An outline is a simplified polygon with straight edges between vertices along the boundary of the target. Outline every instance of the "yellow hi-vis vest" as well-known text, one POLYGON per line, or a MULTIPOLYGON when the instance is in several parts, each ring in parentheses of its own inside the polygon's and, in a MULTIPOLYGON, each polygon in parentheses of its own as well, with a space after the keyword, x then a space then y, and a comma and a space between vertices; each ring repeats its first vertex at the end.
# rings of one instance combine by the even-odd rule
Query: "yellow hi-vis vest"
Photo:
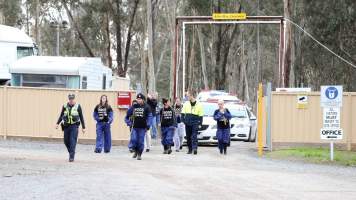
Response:
POLYGON ((79 104, 75 104, 70 110, 70 106, 69 108, 68 104, 64 104, 64 108, 65 108, 63 117, 63 121, 68 124, 75 124, 79 122, 79 115, 78 110, 79 104))
POLYGON ((196 102, 195 106, 191 106, 191 105, 190 101, 188 101, 184 103, 183 108, 181 113, 183 117, 183 120, 186 125, 190 125, 197 124, 201 123, 202 118, 204 114, 203 107, 199 102, 196 102))

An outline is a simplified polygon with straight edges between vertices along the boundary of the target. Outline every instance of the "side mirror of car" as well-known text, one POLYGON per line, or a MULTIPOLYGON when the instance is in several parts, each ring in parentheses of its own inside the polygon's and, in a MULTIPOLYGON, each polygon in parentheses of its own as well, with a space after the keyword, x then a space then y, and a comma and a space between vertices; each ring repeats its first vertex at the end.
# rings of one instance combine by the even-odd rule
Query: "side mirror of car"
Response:
POLYGON ((256 120, 258 119, 254 116, 252 116, 251 115, 250 120, 256 120))

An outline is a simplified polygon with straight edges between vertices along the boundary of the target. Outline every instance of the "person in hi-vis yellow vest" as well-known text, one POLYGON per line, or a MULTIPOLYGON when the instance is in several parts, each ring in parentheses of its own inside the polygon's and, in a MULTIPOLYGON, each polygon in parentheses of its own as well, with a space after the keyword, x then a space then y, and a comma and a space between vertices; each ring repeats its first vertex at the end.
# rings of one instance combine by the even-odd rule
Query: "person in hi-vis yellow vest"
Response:
POLYGON ((199 125, 200 126, 201 126, 203 119, 203 108, 201 104, 202 103, 197 102, 196 97, 196 93, 195 91, 191 91, 190 93, 189 91, 189 101, 185 102, 183 106, 182 113, 182 119, 185 125, 186 129, 186 135, 188 150, 188 154, 192 154, 192 152, 195 156, 197 154, 198 142, 197 138, 199 125))

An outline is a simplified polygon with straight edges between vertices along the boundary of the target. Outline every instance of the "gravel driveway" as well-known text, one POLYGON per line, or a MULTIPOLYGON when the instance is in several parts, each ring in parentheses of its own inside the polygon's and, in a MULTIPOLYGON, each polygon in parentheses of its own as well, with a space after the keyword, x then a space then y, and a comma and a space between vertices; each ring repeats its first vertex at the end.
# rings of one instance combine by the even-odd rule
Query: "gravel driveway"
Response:
POLYGON ((254 150, 254 144, 239 142, 233 143, 226 156, 218 155, 216 147, 200 147, 198 155, 188 155, 184 152, 174 153, 170 155, 163 155, 160 146, 154 146, 152 152, 143 154, 143 160, 139 161, 132 159, 126 148, 114 146, 110 154, 93 154, 94 147, 90 145, 78 145, 75 163, 68 163, 64 145, 56 143, 0 140, 0 200, 27 199, 114 199, 118 200, 127 199, 133 200, 140 199, 202 199, 207 200, 214 199, 274 199, 314 199, 356 199, 356 168, 308 164, 292 161, 282 161, 256 157, 254 150))

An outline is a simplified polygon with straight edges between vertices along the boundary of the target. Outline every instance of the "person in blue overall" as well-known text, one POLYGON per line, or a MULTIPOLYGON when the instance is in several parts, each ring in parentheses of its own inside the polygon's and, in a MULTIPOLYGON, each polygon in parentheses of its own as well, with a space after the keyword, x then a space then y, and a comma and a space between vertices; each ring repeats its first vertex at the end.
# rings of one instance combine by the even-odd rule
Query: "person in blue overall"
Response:
POLYGON ((137 102, 137 104, 133 105, 133 109, 132 109, 127 113, 127 117, 132 117, 133 122, 132 123, 132 147, 134 151, 134 153, 133 158, 137 158, 137 160, 141 160, 142 159, 142 155, 144 148, 144 142, 146 131, 148 131, 150 127, 150 121, 152 117, 152 115, 151 111, 149 107, 144 101, 145 98, 143 94, 139 93, 136 98, 137 102))
POLYGON ((93 116, 97 123, 96 126, 96 147, 94 151, 96 153, 101 153, 104 145, 104 151, 105 153, 109 153, 111 149, 111 125, 113 121, 113 110, 109 104, 108 103, 107 97, 106 95, 102 95, 100 99, 100 103, 95 107, 93 114, 93 116))
POLYGON ((128 110, 125 117, 125 122, 130 129, 130 138, 128 146, 130 153, 133 153, 134 151, 133 146, 132 133, 133 117, 134 116, 129 117, 128 114, 133 112, 133 106, 138 103, 137 102, 136 100, 133 100, 131 106, 128 110))
POLYGON ((162 135, 161 142, 164 148, 164 154, 171 154, 173 150, 170 148, 174 145, 173 140, 174 133, 177 125, 176 120, 176 116, 174 110, 171 106, 170 104, 170 100, 169 100, 165 98, 162 99, 163 107, 160 112, 161 122, 161 131, 162 135))
POLYGON ((224 101, 219 99, 218 104, 219 108, 214 112, 214 118, 217 122, 217 129, 216 136, 218 140, 218 147, 221 155, 222 154, 227 154, 227 147, 229 146, 230 142, 230 121, 232 117, 232 116, 228 109, 224 108, 224 101))
POLYGON ((78 136, 78 129, 81 123, 82 127, 82 131, 84 135, 85 131, 85 124, 81 107, 79 104, 75 102, 75 95, 73 94, 69 94, 68 97, 68 103, 64 104, 62 108, 61 112, 56 124, 56 129, 58 129, 60 123, 64 132, 64 143, 66 147, 69 154, 69 162, 73 162, 75 157, 75 153, 78 136))

